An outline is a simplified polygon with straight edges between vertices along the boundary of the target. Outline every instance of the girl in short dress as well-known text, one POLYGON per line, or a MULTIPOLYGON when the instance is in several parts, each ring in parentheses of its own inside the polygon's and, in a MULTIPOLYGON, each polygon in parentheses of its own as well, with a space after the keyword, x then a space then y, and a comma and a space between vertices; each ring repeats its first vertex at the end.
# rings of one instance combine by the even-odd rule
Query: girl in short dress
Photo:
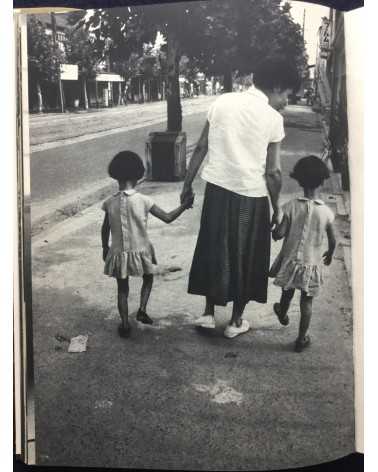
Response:
POLYGON ((103 259, 105 263, 104 274, 116 278, 118 290, 118 308, 122 323, 117 330, 122 338, 130 335, 130 328, 128 313, 129 276, 138 276, 143 278, 140 300, 140 306, 136 317, 138 321, 147 324, 153 323, 146 310, 153 283, 153 276, 157 263, 153 246, 150 241, 147 232, 147 221, 149 213, 167 223, 171 222, 181 215, 185 209, 190 208, 193 203, 193 198, 188 199, 176 209, 168 213, 157 206, 149 197, 138 192, 135 188, 138 181, 143 177, 145 170, 141 158, 136 154, 130 151, 124 151, 117 154, 109 164, 108 170, 109 176, 118 181, 119 191, 104 202, 102 208, 105 212, 101 233, 102 237, 103 259), (109 248, 109 238, 111 234, 111 244, 109 248))
POLYGON ((287 314, 292 299, 296 289, 301 291, 300 306, 300 320, 298 337, 295 343, 295 351, 300 352, 310 344, 310 338, 307 334, 312 314, 312 307, 313 297, 317 296, 323 282, 322 273, 322 260, 325 265, 330 265, 336 245, 335 234, 333 224, 334 214, 319 198, 318 189, 329 176, 328 168, 318 157, 310 155, 299 160, 290 176, 296 180, 303 189, 305 196, 289 201, 282 206, 283 218, 280 225, 273 232, 273 240, 284 239, 282 249, 273 264, 270 271, 270 277, 275 277, 274 284, 282 288, 281 302, 273 304, 273 309, 281 324, 288 325, 289 319, 287 314), (323 244, 326 236, 328 243, 328 250, 324 252, 323 244))

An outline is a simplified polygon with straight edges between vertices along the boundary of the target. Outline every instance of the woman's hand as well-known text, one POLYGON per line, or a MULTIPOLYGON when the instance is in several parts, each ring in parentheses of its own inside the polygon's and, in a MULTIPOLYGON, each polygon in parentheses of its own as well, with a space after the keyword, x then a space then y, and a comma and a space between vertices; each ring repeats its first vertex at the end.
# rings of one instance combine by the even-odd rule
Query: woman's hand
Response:
POLYGON ((194 194, 190 195, 192 196, 185 197, 187 198, 182 202, 182 204, 186 209, 193 208, 194 196, 194 194))
POLYGON ((274 209, 271 221, 271 230, 273 231, 281 224, 283 216, 283 213, 280 207, 276 209, 274 209))
POLYGON ((272 231, 272 238, 274 241, 278 241, 280 238, 281 240, 280 235, 278 231, 278 227, 276 226, 272 231))
POLYGON ((185 204, 185 202, 191 199, 194 199, 194 194, 192 188, 192 186, 188 186, 188 187, 184 185, 183 189, 180 195, 180 202, 181 204, 185 204))

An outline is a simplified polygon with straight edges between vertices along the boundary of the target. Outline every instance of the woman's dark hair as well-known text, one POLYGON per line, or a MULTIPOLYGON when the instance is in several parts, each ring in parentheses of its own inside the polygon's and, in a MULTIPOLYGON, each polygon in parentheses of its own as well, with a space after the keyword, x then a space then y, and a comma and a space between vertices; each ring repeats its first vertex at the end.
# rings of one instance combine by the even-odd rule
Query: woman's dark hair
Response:
POLYGON ((323 181, 330 177, 329 171, 325 163, 318 157, 313 155, 310 155, 300 159, 295 165, 293 171, 289 176, 293 178, 298 181, 300 186, 306 188, 313 189, 317 188, 322 185, 323 181))
POLYGON ((292 65, 280 58, 272 58, 269 60, 265 60, 256 65, 253 75, 253 82, 256 87, 263 90, 272 91, 276 88, 280 89, 282 91, 288 89, 292 89, 295 91, 299 88, 300 82, 300 78, 298 72, 293 65, 292 65))
POLYGON ((139 180, 143 177, 145 170, 142 160, 136 153, 129 151, 122 151, 115 155, 111 161, 108 167, 108 172, 109 176, 118 181, 135 181, 139 180))

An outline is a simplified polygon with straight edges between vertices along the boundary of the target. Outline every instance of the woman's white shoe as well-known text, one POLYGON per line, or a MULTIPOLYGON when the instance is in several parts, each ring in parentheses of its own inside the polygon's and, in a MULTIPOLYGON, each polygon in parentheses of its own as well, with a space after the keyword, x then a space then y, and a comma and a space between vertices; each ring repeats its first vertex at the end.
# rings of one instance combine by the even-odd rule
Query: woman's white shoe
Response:
POLYGON ((245 333, 249 331, 250 327, 250 325, 247 321, 243 319, 241 324, 239 327, 232 325, 228 325, 225 330, 223 335, 227 338, 233 338, 237 336, 245 333))
POLYGON ((195 325, 198 326, 205 328, 212 329, 216 328, 214 316, 210 315, 204 315, 195 320, 195 325))

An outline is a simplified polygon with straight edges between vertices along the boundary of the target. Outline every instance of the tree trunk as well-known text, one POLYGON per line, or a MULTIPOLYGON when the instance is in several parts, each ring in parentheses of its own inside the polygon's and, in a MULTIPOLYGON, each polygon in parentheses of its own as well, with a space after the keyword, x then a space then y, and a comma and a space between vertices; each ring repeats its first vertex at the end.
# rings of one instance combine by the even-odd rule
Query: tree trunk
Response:
POLYGON ((141 78, 139 76, 138 81, 139 90, 138 93, 138 103, 143 103, 142 86, 141 78))
POLYGON ((147 102, 148 100, 147 92, 146 87, 146 83, 147 82, 143 81, 142 91, 143 97, 143 103, 147 102))
POLYGON ((41 87, 39 82, 37 82, 36 86, 37 92, 38 108, 38 112, 41 113, 43 112, 43 99, 42 94, 41 87))
POLYGON ((99 108, 98 90, 98 83, 96 79, 95 80, 95 86, 96 102, 96 108, 99 108))
POLYGON ((167 35, 167 66, 168 66, 166 94, 167 102, 167 131, 180 132, 182 129, 182 111, 180 98, 179 75, 179 44, 177 39, 171 31, 167 35))
POLYGON ((122 84, 120 81, 118 84, 118 105, 121 105, 122 103, 122 84))
POLYGON ((82 82, 83 90, 83 99, 84 109, 87 110, 88 110, 89 106, 88 100, 87 89, 87 82, 85 78, 83 78, 83 84, 82 82))
POLYGON ((232 92, 233 88, 232 77, 232 71, 229 67, 224 73, 224 81, 223 85, 224 87, 224 92, 232 92))

